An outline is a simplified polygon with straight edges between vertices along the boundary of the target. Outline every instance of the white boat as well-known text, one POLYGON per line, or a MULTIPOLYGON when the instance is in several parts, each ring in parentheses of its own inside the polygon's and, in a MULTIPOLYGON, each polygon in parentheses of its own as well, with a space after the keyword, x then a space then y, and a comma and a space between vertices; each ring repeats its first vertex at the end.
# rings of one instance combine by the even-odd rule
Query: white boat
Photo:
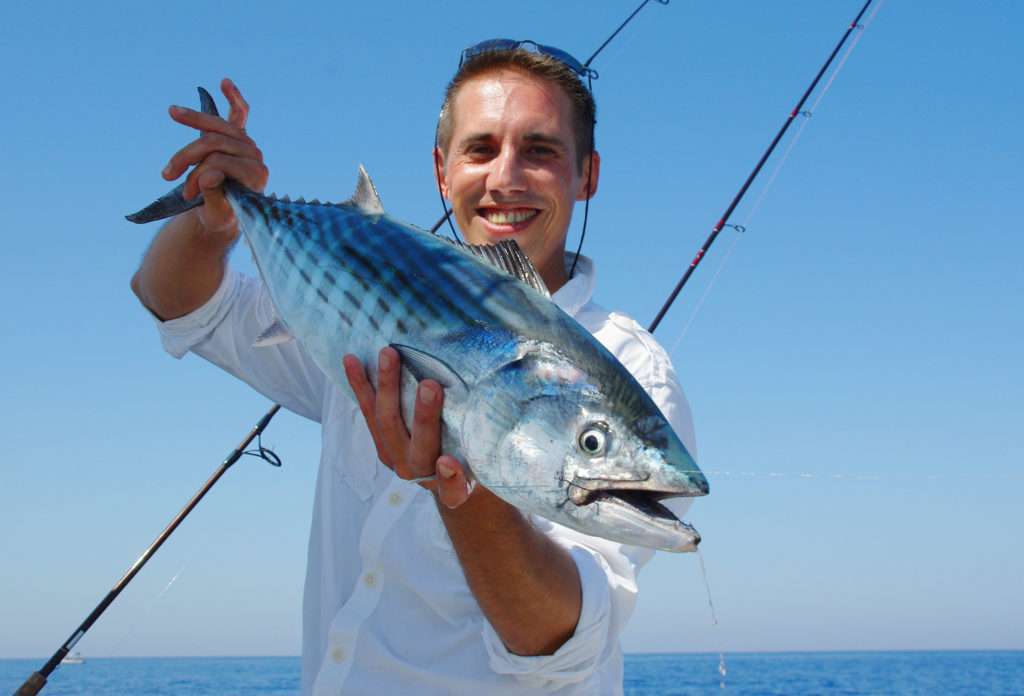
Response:
POLYGON ((61 665, 83 664, 85 661, 80 652, 75 652, 65 656, 61 661, 61 665))

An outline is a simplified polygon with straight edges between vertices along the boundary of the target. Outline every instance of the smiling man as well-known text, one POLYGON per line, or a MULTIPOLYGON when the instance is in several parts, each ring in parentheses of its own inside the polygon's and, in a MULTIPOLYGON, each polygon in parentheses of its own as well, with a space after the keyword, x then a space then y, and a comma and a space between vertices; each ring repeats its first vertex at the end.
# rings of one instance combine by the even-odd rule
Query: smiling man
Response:
MULTIPOLYGON (((376 392, 359 362, 349 355, 344 365, 359 404, 331 385, 301 347, 292 343, 254 350, 252 341, 273 319, 273 309, 263 284, 228 270, 225 260, 239 230, 219 188, 226 176, 261 191, 268 177, 261 153, 244 129, 248 108, 234 84, 221 85, 232 107, 227 120, 173 106, 172 118, 205 133, 173 156, 163 174, 172 180, 196 164, 186 183, 186 195, 204 194, 205 205, 172 221, 159 233, 132 283, 137 296, 157 317, 165 348, 178 357, 190 350, 216 363, 291 410, 323 423, 323 447, 312 522, 304 603, 303 693, 519 694, 524 693, 621 694, 623 664, 618 638, 636 603, 636 574, 653 552, 587 536, 522 513, 482 487, 470 488, 462 463, 440 451, 443 389, 429 379, 420 384, 413 423, 403 422, 399 401, 400 361, 394 349, 381 350, 376 392), (409 479, 434 478, 418 485, 409 479)), ((492 41, 468 50, 445 95, 434 158, 439 186, 468 242, 482 245, 512 238, 525 250, 559 305, 596 336, 634 374, 669 419, 691 453, 695 451, 690 412, 666 354, 634 321, 593 304, 594 270, 590 260, 564 252, 574 204, 596 193, 600 160, 593 148, 594 101, 580 79, 586 69, 565 53, 530 43, 492 41)))

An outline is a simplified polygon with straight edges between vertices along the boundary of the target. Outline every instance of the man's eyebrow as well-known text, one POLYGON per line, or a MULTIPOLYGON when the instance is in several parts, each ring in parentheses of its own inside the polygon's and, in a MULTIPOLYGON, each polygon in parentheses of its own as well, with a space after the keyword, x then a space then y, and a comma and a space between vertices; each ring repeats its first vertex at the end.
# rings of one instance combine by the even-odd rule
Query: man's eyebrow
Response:
POLYGON ((483 142, 490 142, 493 138, 493 134, 486 132, 479 132, 470 134, 460 140, 459 145, 473 144, 483 142))
POLYGON ((561 148, 565 148, 567 145, 563 139, 559 137, 542 133, 534 132, 524 136, 524 140, 531 143, 538 143, 552 145, 561 148))

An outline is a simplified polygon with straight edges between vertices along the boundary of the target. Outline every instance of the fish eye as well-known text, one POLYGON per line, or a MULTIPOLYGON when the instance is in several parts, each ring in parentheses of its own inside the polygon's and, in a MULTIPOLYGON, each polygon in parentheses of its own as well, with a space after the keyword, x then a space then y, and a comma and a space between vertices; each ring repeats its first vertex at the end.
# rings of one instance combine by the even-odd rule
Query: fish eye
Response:
POLYGON ((591 456, 599 456, 604 454, 607 446, 608 432, 608 426, 604 423, 599 422, 588 425, 580 434, 578 438, 578 446, 585 453, 591 456))

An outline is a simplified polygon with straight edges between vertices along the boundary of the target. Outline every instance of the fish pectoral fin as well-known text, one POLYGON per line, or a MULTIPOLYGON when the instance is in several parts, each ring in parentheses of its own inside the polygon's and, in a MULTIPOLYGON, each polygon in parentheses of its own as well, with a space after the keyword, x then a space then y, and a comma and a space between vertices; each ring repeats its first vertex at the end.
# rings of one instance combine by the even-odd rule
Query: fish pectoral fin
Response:
POLYGON ((285 343, 294 339, 294 337, 280 319, 276 319, 271 325, 261 332, 254 342, 252 347, 265 347, 285 343))
POLYGON ((390 344, 399 353, 404 367, 409 370, 418 381, 425 379, 433 379, 443 386, 448 395, 461 399, 468 395, 468 386, 459 374, 450 366, 439 358, 421 350, 409 346, 398 344, 390 344))
MULTIPOLYGON (((183 195, 184 183, 176 187, 149 205, 134 213, 125 216, 128 221, 138 224, 142 224, 174 216, 203 205, 205 199, 200 195, 191 200, 186 200, 183 195)), ((208 91, 201 87, 198 87, 202 113, 220 116, 213 98, 208 91)))
POLYGON ((354 206, 367 215, 382 215, 385 211, 378 192, 365 168, 360 164, 358 170, 358 176, 356 188, 351 198, 341 205, 354 206))

